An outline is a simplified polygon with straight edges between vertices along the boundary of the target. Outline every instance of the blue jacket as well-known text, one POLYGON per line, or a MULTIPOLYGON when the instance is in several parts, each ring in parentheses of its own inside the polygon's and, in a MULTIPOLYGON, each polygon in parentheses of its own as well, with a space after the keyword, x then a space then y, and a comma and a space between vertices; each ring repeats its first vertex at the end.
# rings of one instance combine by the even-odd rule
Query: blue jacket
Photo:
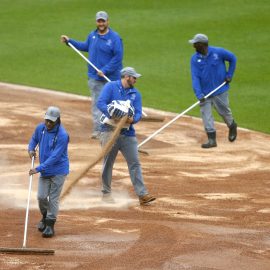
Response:
POLYGON ((65 129, 61 124, 56 125, 52 130, 48 131, 44 123, 40 123, 36 128, 29 143, 28 147, 28 151, 34 151, 37 145, 39 144, 39 157, 40 165, 35 168, 43 176, 68 175, 69 171, 68 146, 69 141, 69 137, 65 129))
MULTIPOLYGON (((91 32, 88 36, 85 42, 79 42, 70 38, 69 42, 79 50, 84 51, 89 53, 88 57, 89 61, 93 64, 107 76, 111 80, 116 80, 120 79, 120 72, 122 68, 123 52, 123 46, 121 37, 115 32, 109 28, 109 32, 104 35, 100 35, 97 30, 91 32)), ((88 64, 88 77, 97 80, 103 81, 106 80, 102 77, 98 76, 96 70, 88 64)))
MULTIPOLYGON (((130 103, 134 108, 135 113, 133 117, 134 119, 133 124, 131 124, 128 130, 125 131, 121 133, 127 136, 135 136, 135 130, 133 126, 136 123, 141 119, 142 115, 142 104, 141 95, 137 89, 135 88, 131 88, 125 89, 122 85, 121 80, 117 80, 119 81, 115 81, 107 83, 103 88, 100 94, 97 102, 97 106, 99 110, 103 113, 109 118, 111 118, 107 110, 107 105, 111 103, 114 100, 124 100, 122 101, 130 100, 130 103)), ((108 125, 104 124, 105 125, 101 125, 101 131, 105 131, 109 129, 108 125)))
MULTIPOLYGON (((236 58, 234 54, 229 51, 222 48, 215 47, 209 46, 207 55, 205 57, 201 54, 196 52, 191 58, 191 64, 192 86, 195 94, 198 99, 202 98, 213 90, 225 81, 226 77, 232 78, 235 70, 236 64, 236 58), (229 66, 227 71, 225 61, 229 61, 229 66)), ((213 96, 221 94, 229 89, 229 84, 227 83, 216 92, 213 95, 213 96)))

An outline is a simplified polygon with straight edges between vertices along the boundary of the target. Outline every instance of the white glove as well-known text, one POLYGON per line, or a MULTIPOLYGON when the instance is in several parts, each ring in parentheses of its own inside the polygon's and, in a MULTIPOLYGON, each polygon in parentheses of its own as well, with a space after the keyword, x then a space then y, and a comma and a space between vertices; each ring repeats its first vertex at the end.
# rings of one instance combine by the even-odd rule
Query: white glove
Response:
POLYGON ((111 119, 110 119, 104 114, 102 114, 100 118, 100 122, 103 124, 107 124, 112 126, 116 126, 116 124, 115 120, 111 119))
MULTIPOLYGON (((113 100, 110 104, 107 105, 107 110, 111 117, 116 118, 121 118, 127 114, 128 114, 129 108, 126 101, 113 100)), ((130 102, 129 100, 128 102, 130 102)))
POLYGON ((134 107, 130 105, 128 112, 128 117, 133 117, 135 113, 135 111, 134 107))

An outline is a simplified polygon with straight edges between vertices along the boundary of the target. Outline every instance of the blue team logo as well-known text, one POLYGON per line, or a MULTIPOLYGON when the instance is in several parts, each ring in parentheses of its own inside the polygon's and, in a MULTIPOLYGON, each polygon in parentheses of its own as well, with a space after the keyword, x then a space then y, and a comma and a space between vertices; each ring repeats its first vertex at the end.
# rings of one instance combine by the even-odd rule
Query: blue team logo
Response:
POLYGON ((107 46, 111 46, 112 44, 112 40, 110 39, 108 40, 107 40, 106 44, 107 46))
POLYGON ((136 97, 135 93, 130 96, 130 100, 134 101, 136 97))
POLYGON ((219 59, 218 54, 214 53, 213 56, 214 60, 218 60, 219 59))

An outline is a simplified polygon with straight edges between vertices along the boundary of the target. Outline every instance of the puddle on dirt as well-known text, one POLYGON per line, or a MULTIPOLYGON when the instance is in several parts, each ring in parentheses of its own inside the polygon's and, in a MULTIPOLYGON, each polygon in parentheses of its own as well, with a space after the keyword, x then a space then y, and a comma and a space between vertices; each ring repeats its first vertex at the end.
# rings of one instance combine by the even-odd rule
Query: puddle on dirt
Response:
POLYGON ((194 220, 209 221, 223 221, 230 220, 230 219, 225 217, 219 216, 210 216, 195 214, 191 212, 184 211, 180 211, 176 213, 175 212, 170 214, 170 216, 176 217, 178 218, 194 220))
POLYGON ((230 176, 230 174, 226 173, 221 173, 214 175, 212 172, 211 174, 207 173, 200 172, 196 173, 186 172, 181 172, 181 175, 188 177, 195 178, 204 178, 208 180, 218 180, 218 178, 226 178, 230 176))
POLYGON ((213 200, 240 200, 248 198, 249 197, 245 194, 235 193, 198 193, 195 195, 202 197, 206 199, 213 200))
POLYGON ((167 197, 162 197, 164 198, 158 198, 159 203, 160 202, 163 202, 167 204, 169 204, 175 206, 181 206, 191 204, 191 202, 187 200, 180 199, 176 199, 167 197))
POLYGON ((185 254, 175 257, 168 261, 164 265, 164 269, 224 269, 243 269, 247 270, 262 269, 269 269, 269 260, 261 260, 256 262, 252 257, 248 256, 244 256, 239 250, 230 248, 223 248, 222 250, 220 249, 217 251, 212 250, 210 251, 192 252, 192 254, 185 254), (205 267, 200 267, 203 265, 205 267))
POLYGON ((113 254, 120 254, 124 252, 132 246, 139 239, 140 235, 139 230, 124 230, 124 231, 117 229, 114 230, 110 228, 106 229, 102 229, 102 233, 88 234, 77 235, 59 236, 57 237, 57 241, 61 242, 61 244, 65 243, 69 246, 69 250, 62 251, 67 257, 67 253, 71 252, 73 253, 69 255, 74 255, 74 250, 77 256, 84 256, 90 253, 93 254, 100 254, 104 255, 113 254), (68 251, 71 249, 72 247, 72 251, 68 251))
POLYGON ((269 214, 270 212, 270 208, 264 208, 266 209, 261 209, 256 212, 260 213, 268 213, 269 214))

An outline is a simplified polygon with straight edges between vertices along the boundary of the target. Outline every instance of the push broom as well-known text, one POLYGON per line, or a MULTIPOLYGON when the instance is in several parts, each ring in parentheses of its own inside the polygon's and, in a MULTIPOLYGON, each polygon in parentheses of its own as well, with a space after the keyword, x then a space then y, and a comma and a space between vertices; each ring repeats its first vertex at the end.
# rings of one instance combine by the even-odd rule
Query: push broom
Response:
MULTIPOLYGON (((7 253, 26 254, 32 254, 49 255, 53 255, 55 251, 56 250, 50 249, 32 248, 28 248, 26 247, 27 233, 28 222, 29 210, 31 194, 32 185, 33 175, 31 175, 29 179, 29 183, 28 196, 26 212, 25 220, 24 233, 23 244, 21 248, 12 248, 0 247, 0 253, 7 253)), ((31 168, 34 168, 34 161, 35 157, 33 155, 32 160, 31 168)))

